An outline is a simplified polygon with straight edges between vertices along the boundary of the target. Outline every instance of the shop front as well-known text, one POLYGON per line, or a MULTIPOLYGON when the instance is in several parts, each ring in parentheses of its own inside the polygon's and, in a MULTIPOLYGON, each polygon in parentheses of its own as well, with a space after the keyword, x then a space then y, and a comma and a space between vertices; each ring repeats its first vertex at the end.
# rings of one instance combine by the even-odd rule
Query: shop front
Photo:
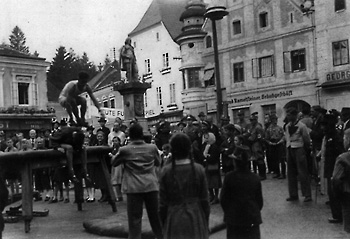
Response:
POLYGON ((329 72, 324 76, 325 80, 322 84, 319 85, 321 92, 321 102, 324 107, 329 110, 331 109, 335 109, 339 111, 344 107, 350 107, 350 69, 339 71, 329 72))
POLYGON ((248 121, 251 113, 258 112, 258 119, 262 124, 265 114, 269 114, 273 113, 277 115, 279 119, 278 123, 281 125, 285 116, 285 109, 292 106, 301 111, 303 108, 318 104, 318 96, 316 88, 316 81, 310 81, 305 83, 286 85, 279 87, 271 87, 268 89, 260 89, 239 93, 235 93, 228 95, 228 99, 230 99, 230 103, 228 106, 228 110, 231 121, 234 123, 238 122, 238 116, 237 114, 239 110, 244 112, 245 117, 248 121))
POLYGON ((53 114, 43 115, 33 115, 27 116, 29 115, 6 114, 0 114, 0 130, 4 131, 5 133, 5 138, 14 136, 14 134, 18 132, 22 132, 24 135, 24 137, 28 138, 29 136, 29 131, 34 128, 37 132, 38 137, 39 136, 41 131, 45 130, 46 129, 50 129, 50 131, 52 127, 51 123, 54 116, 53 114))

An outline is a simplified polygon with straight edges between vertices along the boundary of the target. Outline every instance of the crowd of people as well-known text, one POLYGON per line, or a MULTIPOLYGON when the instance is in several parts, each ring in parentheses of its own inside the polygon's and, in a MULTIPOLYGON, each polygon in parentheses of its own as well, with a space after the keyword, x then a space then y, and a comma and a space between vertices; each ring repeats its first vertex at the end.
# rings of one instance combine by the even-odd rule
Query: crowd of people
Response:
MULTIPOLYGON (((135 118, 127 128, 120 118, 115 119, 112 130, 106 127, 106 119, 101 117, 99 121, 100 127, 96 129, 89 125, 84 132, 84 146, 104 145, 112 147, 107 161, 110 167, 111 179, 117 201, 123 201, 126 194, 130 238, 140 238, 143 203, 145 203, 152 229, 157 238, 208 238, 208 223, 211 205, 220 203, 224 212, 224 220, 227 226, 227 238, 260 238, 261 210, 263 206, 262 181, 267 179, 267 174, 272 174, 274 180, 288 180, 289 202, 299 200, 298 183, 305 203, 312 201, 311 182, 314 178, 319 194, 328 194, 331 211, 330 223, 343 223, 345 231, 350 232, 350 155, 348 151, 350 147, 350 108, 344 108, 339 112, 335 110, 328 110, 316 105, 298 112, 295 108, 286 108, 286 118, 282 120, 283 126, 278 125, 278 116, 274 113, 264 115, 264 123, 258 122, 258 113, 251 113, 247 122, 243 111, 237 111, 238 120, 234 125, 224 118, 219 128, 203 112, 196 117, 188 115, 178 123, 176 130, 172 130, 170 123, 161 115, 159 122, 149 129, 150 136, 143 135, 144 130, 135 118)), ((70 170, 70 165, 58 168, 38 169, 33 173, 35 189, 41 192, 41 196, 35 199, 55 203, 62 201, 69 203, 69 184, 74 182, 75 172, 70 170)), ((53 147, 50 138, 68 123, 53 121, 53 128, 38 132, 31 130, 27 139, 23 137, 23 132, 16 133, 15 137, 4 139, 4 132, 0 132, 0 151, 7 152, 48 149, 53 147)), ((111 200, 100 163, 88 163, 84 173, 86 192, 85 202, 95 202, 95 189, 101 190, 101 198, 97 201, 104 202, 111 200)), ((19 178, 15 172, 5 175, 11 194, 15 193, 19 178)))

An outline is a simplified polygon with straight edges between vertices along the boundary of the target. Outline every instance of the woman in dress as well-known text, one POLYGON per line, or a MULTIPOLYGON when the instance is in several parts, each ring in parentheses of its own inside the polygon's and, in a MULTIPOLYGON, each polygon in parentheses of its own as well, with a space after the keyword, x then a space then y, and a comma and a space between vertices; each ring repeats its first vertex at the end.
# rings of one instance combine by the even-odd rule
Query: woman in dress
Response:
POLYGON ((172 158, 172 162, 164 167, 160 179, 160 216, 163 226, 164 239, 182 238, 180 239, 195 238, 208 238, 208 223, 210 210, 208 196, 208 189, 205 172, 204 168, 190 159, 191 142, 189 137, 183 133, 177 133, 171 138, 170 142, 172 158))

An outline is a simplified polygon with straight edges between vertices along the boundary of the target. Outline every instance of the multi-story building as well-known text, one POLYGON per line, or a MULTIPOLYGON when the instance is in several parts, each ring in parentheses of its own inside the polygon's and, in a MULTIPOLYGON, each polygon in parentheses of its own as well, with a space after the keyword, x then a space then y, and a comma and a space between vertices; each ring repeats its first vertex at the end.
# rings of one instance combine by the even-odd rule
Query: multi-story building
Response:
POLYGON ((349 43, 350 21, 350 9, 350 0, 330 0, 328 1, 315 1, 315 5, 312 9, 311 16, 315 18, 317 45, 317 72, 319 80, 319 87, 321 105, 328 109, 335 109, 339 110, 343 107, 350 107, 350 92, 349 88, 350 80, 349 43))
POLYGON ((54 116, 54 110, 48 108, 47 88, 46 79, 46 71, 49 65, 44 59, 36 56, 27 54, 13 49, 4 44, 0 46, 0 130, 4 131, 8 137, 13 135, 16 132, 23 132, 27 138, 30 129, 42 130, 43 129, 51 129, 51 121, 54 116))
POLYGON ((168 121, 173 122, 179 121, 182 116, 183 106, 181 96, 181 92, 183 88, 182 79, 182 74, 180 70, 181 64, 180 49, 178 44, 174 40, 181 32, 182 25, 179 21, 180 16, 186 7, 187 0, 154 0, 149 7, 136 27, 129 35, 132 39, 140 75, 143 81, 147 82, 151 82, 152 87, 146 91, 144 100, 145 104, 145 116, 151 125, 156 122, 160 113, 164 113, 168 121))
MULTIPOLYGON (((244 110, 247 118, 253 112, 259 112, 259 118, 261 122, 265 114, 275 112, 280 118, 284 117, 284 108, 292 105, 300 109, 312 105, 319 104, 319 95, 315 88, 318 82, 316 65, 315 23, 312 17, 304 13, 300 7, 303 1, 291 0, 237 0, 233 1, 226 1, 227 16, 221 20, 216 21, 220 72, 223 100, 227 105, 231 122, 235 122, 237 110, 244 110)), ((207 20, 202 28, 209 33, 204 40, 203 59, 205 66, 201 74, 216 78, 212 73, 214 66, 213 38, 210 20, 207 20)), ((206 105, 208 115, 216 114, 216 95, 214 86, 209 85, 206 89, 205 96, 207 101, 202 103, 206 105)), ((203 84, 206 79, 202 78, 203 84)))

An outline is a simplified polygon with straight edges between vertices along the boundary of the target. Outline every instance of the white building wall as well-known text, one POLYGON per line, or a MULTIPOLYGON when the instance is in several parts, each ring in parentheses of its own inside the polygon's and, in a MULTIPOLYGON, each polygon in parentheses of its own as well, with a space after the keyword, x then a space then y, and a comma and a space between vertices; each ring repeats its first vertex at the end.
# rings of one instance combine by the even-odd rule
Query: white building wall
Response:
POLYGON ((152 87, 146 91, 147 97, 145 104, 145 118, 157 115, 162 112, 166 112, 177 109, 173 107, 168 107, 170 104, 170 84, 175 83, 176 93, 176 105, 178 110, 182 110, 181 93, 183 87, 182 84, 182 73, 178 70, 181 65, 181 60, 172 59, 180 57, 180 51, 179 46, 175 43, 162 23, 156 25, 134 35, 131 35, 133 46, 136 42, 135 52, 140 76, 142 77, 146 72, 145 60, 150 58, 152 77, 146 79, 146 82, 152 82, 152 87), (163 68, 163 53, 168 53, 169 57, 169 65, 171 68, 169 73, 163 74, 161 72, 163 68), (157 95, 156 88, 161 86, 162 94, 162 105, 159 105, 157 101, 157 95), (158 34, 159 39, 156 38, 158 34))

